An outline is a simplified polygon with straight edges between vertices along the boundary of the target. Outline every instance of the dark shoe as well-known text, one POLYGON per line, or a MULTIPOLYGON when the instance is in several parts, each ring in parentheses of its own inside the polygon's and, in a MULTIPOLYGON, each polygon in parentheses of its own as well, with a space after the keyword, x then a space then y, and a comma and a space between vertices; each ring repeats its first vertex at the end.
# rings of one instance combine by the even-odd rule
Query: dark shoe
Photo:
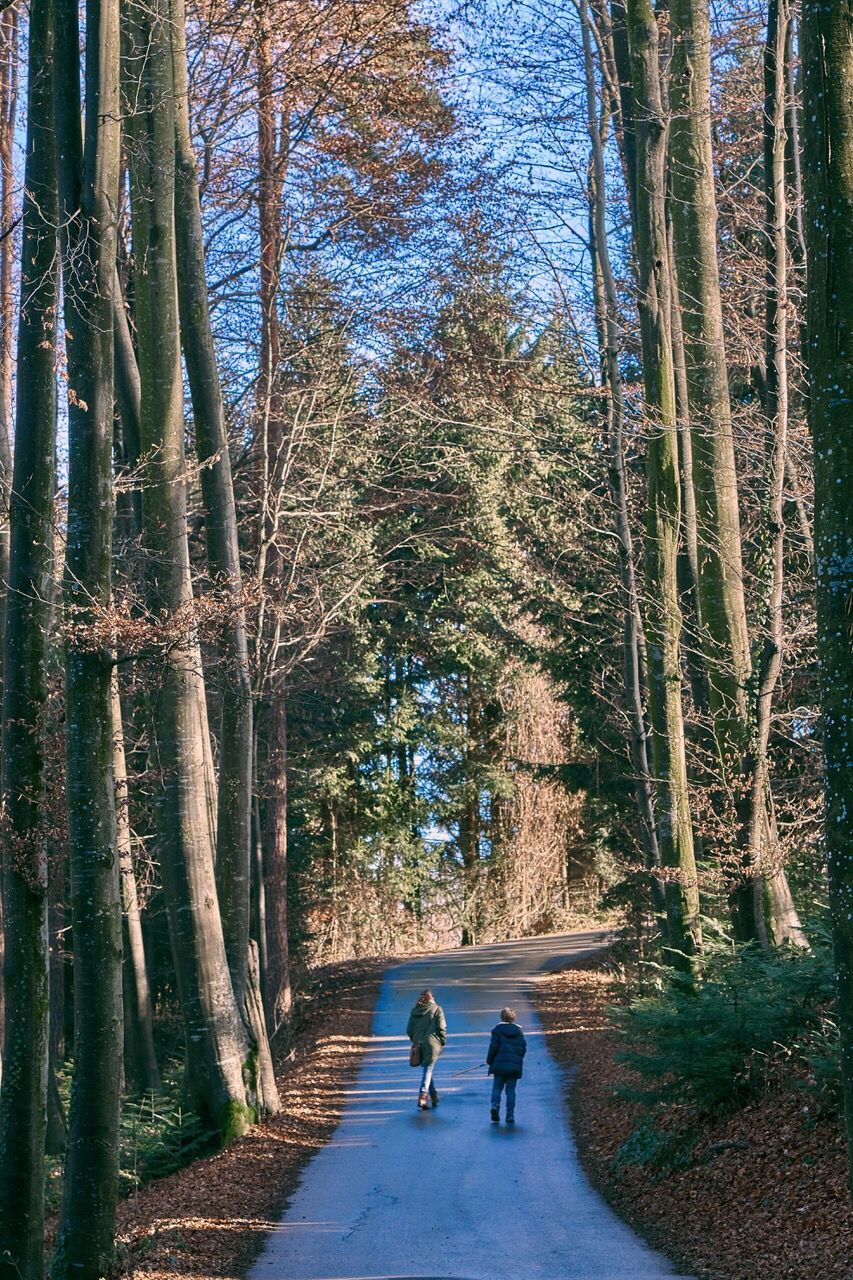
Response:
POLYGON ((506 1123, 509 1125, 514 1125, 515 1121, 514 1122, 514 1117, 510 1116, 506 1116, 506 1123))
POLYGON ((491 1119, 493 1123, 499 1123, 499 1112, 498 1108, 493 1107, 491 1110, 491 1119))
POLYGON ((430 1091, 430 1100, 433 1108, 436 1108, 439 1104, 439 1096, 437 1091, 430 1091))
POLYGON ((424 1092, 420 1092, 418 1099, 418 1108, 422 1110, 427 1110, 428 1108, 427 1094, 424 1092))

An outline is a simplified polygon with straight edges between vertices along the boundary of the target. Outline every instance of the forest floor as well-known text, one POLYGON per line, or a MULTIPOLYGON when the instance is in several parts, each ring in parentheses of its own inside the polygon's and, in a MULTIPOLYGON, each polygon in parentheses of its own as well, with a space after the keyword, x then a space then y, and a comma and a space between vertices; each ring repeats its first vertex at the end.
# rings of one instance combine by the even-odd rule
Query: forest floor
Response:
POLYGON ((640 1106, 614 1097, 614 1086, 631 1079, 630 1071, 616 1060, 621 1040, 608 1024, 607 1011, 619 998, 611 975, 596 962, 541 978, 532 997, 554 1055, 564 1067, 581 1160, 591 1181, 625 1220, 688 1273, 706 1280, 846 1280, 853 1278, 853 1212, 847 1190, 845 1149, 839 1121, 835 1117, 814 1121, 804 1104, 803 1093, 781 1088, 716 1123, 678 1114, 695 1134, 694 1164, 662 1173, 647 1167, 620 1167, 616 1153, 641 1123, 640 1106))
POLYGON ((342 1114, 348 1084, 356 1074, 370 1033, 373 1010, 383 974, 391 959, 328 966, 313 977, 310 993, 299 1002, 298 1029, 277 1061, 277 1079, 282 1102, 281 1114, 257 1126, 227 1148, 133 1192, 120 1206, 118 1236, 119 1274, 132 1280, 175 1280, 179 1278, 243 1277, 294 1188, 305 1163, 328 1141, 342 1114))

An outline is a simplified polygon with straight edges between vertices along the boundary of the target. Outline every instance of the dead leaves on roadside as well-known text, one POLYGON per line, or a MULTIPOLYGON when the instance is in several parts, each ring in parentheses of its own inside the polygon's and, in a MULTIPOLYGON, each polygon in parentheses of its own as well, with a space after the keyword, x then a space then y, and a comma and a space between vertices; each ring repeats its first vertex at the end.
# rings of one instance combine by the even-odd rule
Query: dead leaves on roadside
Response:
POLYGON ((304 1007, 304 1024, 279 1063, 277 1078, 282 1101, 282 1113, 254 1128, 224 1150, 194 1163, 167 1178, 153 1182, 123 1203, 120 1210, 118 1244, 121 1275, 131 1280, 210 1280, 214 1277, 242 1278, 258 1253, 267 1232, 275 1226, 307 1160, 328 1141, 341 1116, 347 1086, 357 1070, 369 1037, 373 1008, 386 961, 362 961, 336 966, 321 976, 304 1007))
POLYGON ((689 1272, 705 1280, 850 1280, 853 1275, 853 1210, 847 1190, 845 1145, 839 1124, 834 1119, 815 1120, 807 1110, 808 1101, 800 1091, 781 1089, 717 1123, 690 1119, 696 1136, 696 1164, 663 1174, 646 1167, 613 1168, 615 1154, 639 1124, 640 1108, 613 1096, 614 1086, 628 1077, 628 1069, 615 1061, 617 1038, 608 1025, 606 1011, 616 1000, 613 984, 605 971, 589 966, 542 978, 533 997, 551 1049, 558 1062, 573 1069, 570 1084, 574 1124, 584 1165, 593 1183, 637 1230, 689 1272), (589 1034, 572 1034, 584 1026, 589 1034))

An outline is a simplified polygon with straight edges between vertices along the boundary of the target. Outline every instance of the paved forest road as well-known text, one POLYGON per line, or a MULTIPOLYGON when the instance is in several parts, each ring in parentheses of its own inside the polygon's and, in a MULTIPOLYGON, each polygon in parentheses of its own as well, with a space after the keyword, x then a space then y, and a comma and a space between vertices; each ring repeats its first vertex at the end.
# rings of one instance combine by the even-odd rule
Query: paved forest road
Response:
POLYGON ((669 1263, 642 1243, 590 1188, 580 1168, 566 1120, 559 1070, 549 1054, 527 994, 533 974, 594 949, 601 935, 578 934, 439 953, 388 970, 376 1008, 372 1038, 341 1123, 330 1143, 311 1161, 278 1229, 270 1235, 250 1280, 622 1280, 662 1280, 675 1274, 669 1263), (512 1004, 529 1039, 524 1077, 519 1086, 515 1128, 491 1125, 485 1069, 454 1077, 451 1073, 484 1061, 489 1031, 504 1004, 512 1004), (447 1016, 449 1039, 435 1074, 441 1100, 438 1110, 421 1113, 415 1108, 419 1072, 408 1067, 408 1043, 403 1034, 410 1008, 421 988, 432 987, 447 1016))

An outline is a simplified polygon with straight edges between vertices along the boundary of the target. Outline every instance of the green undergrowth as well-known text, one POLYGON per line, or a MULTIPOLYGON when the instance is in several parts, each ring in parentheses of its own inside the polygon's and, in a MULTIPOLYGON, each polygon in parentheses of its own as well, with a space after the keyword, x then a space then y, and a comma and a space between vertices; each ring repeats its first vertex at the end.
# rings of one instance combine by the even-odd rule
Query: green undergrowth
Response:
MULTIPOLYGON (((173 1173, 201 1156, 211 1153, 221 1146, 221 1135, 206 1127, 185 1101, 183 1086, 183 1062, 179 1059, 171 1059, 166 1063, 160 1090, 123 1098, 120 1125, 120 1195, 125 1196, 154 1179, 173 1173)), ((64 1156, 48 1157, 47 1176, 48 1210, 59 1208, 64 1156)), ((70 1069, 63 1072, 59 1080, 60 1092, 67 1116, 70 1087, 70 1069)))
POLYGON ((697 1123, 729 1115, 773 1089, 802 1091, 807 1096, 810 1122, 837 1114, 840 1102, 840 1062, 832 954, 826 938, 817 932, 810 952, 788 947, 768 953, 753 947, 739 946, 717 934, 697 966, 695 983, 665 967, 647 964, 629 992, 626 1004, 611 1011, 611 1019, 626 1043, 619 1057, 633 1072, 633 1080, 618 1087, 619 1095, 641 1106, 641 1122, 617 1154, 616 1166, 640 1165, 664 1172, 693 1162, 697 1123))

